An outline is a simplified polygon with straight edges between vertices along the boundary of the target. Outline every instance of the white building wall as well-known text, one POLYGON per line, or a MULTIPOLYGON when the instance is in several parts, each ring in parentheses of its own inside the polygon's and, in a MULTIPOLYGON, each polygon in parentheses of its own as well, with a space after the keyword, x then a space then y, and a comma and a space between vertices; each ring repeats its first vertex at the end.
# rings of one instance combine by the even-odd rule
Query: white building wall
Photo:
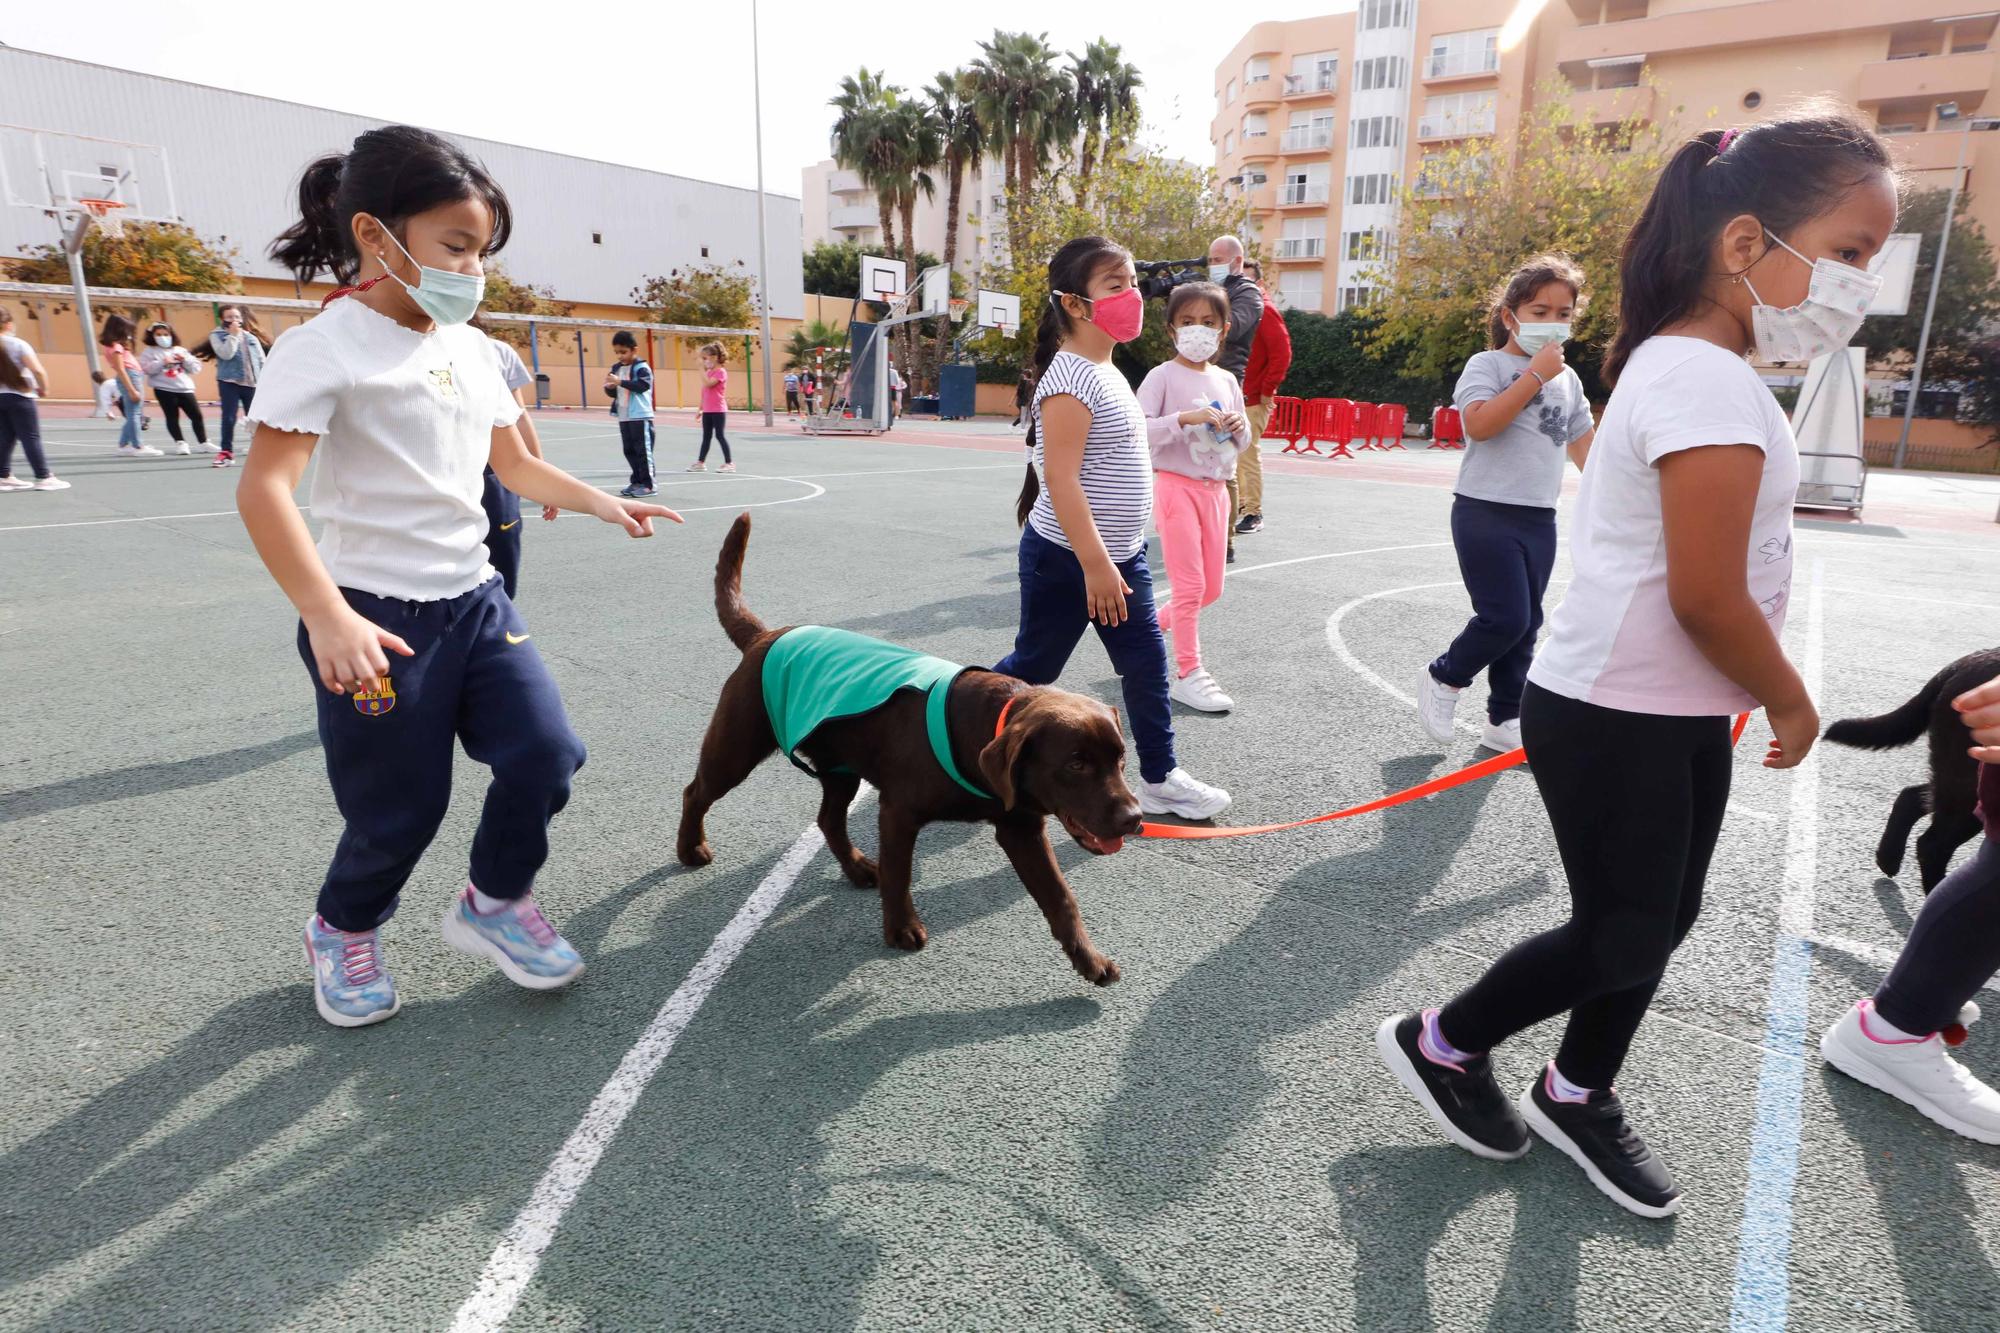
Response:
MULTIPOLYGON (((0 123, 160 145, 164 149, 180 219, 204 236, 221 239, 240 250, 239 272, 264 279, 289 276, 264 253, 270 241, 296 218, 296 184, 302 168, 315 156, 345 149, 356 135, 385 121, 16 49, 0 47, 0 123)), ((488 167, 508 194, 516 226, 500 262, 513 279, 552 288, 562 300, 625 305, 643 277, 702 262, 758 268, 755 191, 445 132, 488 167)), ((766 193, 772 315, 783 318, 803 317, 801 200, 766 193)), ((54 240, 55 225, 36 209, 0 206, 0 254, 54 240)))
POLYGON ((1346 180, 1373 173, 1393 174, 1397 190, 1410 184, 1402 178, 1408 143, 1414 132, 1414 88, 1418 81, 1414 52, 1417 0, 1404 0, 1400 25, 1370 29, 1361 28, 1362 16, 1357 14, 1354 57, 1345 81, 1351 91, 1347 117, 1350 140, 1336 209, 1333 244, 1338 247, 1338 291, 1323 294, 1326 310, 1339 309, 1340 291, 1359 284, 1374 260, 1348 260, 1343 240, 1348 233, 1377 228, 1385 237, 1393 233, 1397 210, 1394 200, 1372 205, 1353 205, 1346 180), (1398 118, 1401 130, 1395 146, 1352 148, 1352 125, 1357 121, 1384 115, 1398 118), (1361 91, 1361 69, 1367 61, 1385 56, 1402 58, 1401 86, 1361 91))

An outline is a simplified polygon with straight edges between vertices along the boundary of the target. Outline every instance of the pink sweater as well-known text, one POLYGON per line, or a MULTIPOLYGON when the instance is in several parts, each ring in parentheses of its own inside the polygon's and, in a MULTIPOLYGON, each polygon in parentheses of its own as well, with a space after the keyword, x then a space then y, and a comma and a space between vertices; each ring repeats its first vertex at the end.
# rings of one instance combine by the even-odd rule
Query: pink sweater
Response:
POLYGON ((1194 407, 1197 401, 1219 403, 1224 412, 1244 412, 1242 388, 1234 376, 1211 363, 1198 371, 1183 365, 1177 358, 1153 367, 1136 394, 1147 422, 1148 441, 1155 470, 1170 472, 1205 481, 1229 481, 1235 474, 1237 457, 1250 441, 1247 430, 1232 444, 1214 444, 1206 426, 1180 426, 1177 415, 1194 407))

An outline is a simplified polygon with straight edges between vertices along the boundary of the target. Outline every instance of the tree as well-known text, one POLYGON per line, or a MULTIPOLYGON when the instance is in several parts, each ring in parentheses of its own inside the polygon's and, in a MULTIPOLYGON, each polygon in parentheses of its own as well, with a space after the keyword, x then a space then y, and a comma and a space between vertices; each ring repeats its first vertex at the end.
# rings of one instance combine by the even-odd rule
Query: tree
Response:
POLYGON ((1436 404, 1450 401, 1450 377, 1413 378, 1372 355, 1368 346, 1376 322, 1370 311, 1349 310, 1331 317, 1312 311, 1290 310, 1283 317, 1293 345, 1293 362, 1280 393, 1303 398, 1344 398, 1366 402, 1397 402, 1409 407, 1411 420, 1420 420, 1436 404))
MULTIPOLYGON (((122 236, 112 237, 99 227, 92 227, 84 239, 82 258, 86 283, 91 286, 186 292, 235 292, 241 289, 234 265, 241 255, 233 246, 226 249, 178 223, 126 223, 122 236)), ((67 256, 59 243, 24 248, 20 258, 0 260, 0 264, 14 281, 67 285, 72 281, 67 256)))
POLYGON ((1086 202, 1092 178, 1100 157, 1122 151, 1138 124, 1137 90, 1143 83, 1135 66, 1123 61, 1120 46, 1101 38, 1089 44, 1082 56, 1071 55, 1076 114, 1083 135, 1074 187, 1080 203, 1086 202))
POLYGON ((1037 173, 1047 167, 1057 144, 1068 145, 1076 131, 1075 93, 1068 73, 1055 65, 1058 53, 1047 44, 1047 34, 1007 33, 996 29, 993 39, 980 42, 982 57, 971 66, 979 114, 987 129, 989 149, 1001 158, 1006 193, 1010 250, 1019 254, 1026 241, 1026 229, 1018 219, 1021 203, 1033 196, 1037 173))
MULTIPOLYGON (((557 318, 571 316, 574 312, 573 304, 556 300, 552 289, 516 281, 496 262, 489 260, 485 266, 485 286, 481 306, 486 311, 557 318)), ((526 327, 508 323, 495 323, 488 330, 491 335, 518 347, 526 347, 530 338, 526 327)))
MULTIPOLYGON (((988 270, 986 284, 1021 297, 1022 327, 1008 339, 990 330, 973 345, 980 358, 1020 367, 1029 359, 1048 296, 1046 261, 1062 244, 1079 235, 1098 234, 1116 238, 1140 259, 1171 259, 1204 253, 1216 235, 1243 232, 1249 209, 1243 200, 1228 200, 1214 190, 1210 173, 1150 151, 1105 159, 1087 204, 1080 206, 1066 186, 1068 173, 1057 170, 1015 208, 1024 238, 997 272, 988 270)), ((1146 326, 1139 340, 1120 346, 1114 358, 1134 380, 1173 352, 1165 330, 1163 302, 1148 302, 1146 326)))
POLYGON ((846 330, 815 320, 792 331, 782 350, 785 370, 822 369, 835 373, 846 368, 849 358, 846 330))
POLYGON ((1546 250, 1566 253, 1582 267, 1589 284, 1589 305, 1576 322, 1570 357, 1590 382, 1617 320, 1619 249, 1670 152, 1666 131, 1633 118, 1610 126, 1594 125, 1573 106, 1567 83, 1558 79, 1540 87, 1512 145, 1479 137, 1424 156, 1417 180, 1404 193, 1394 242, 1370 276, 1377 289, 1369 347, 1379 357, 1401 357, 1404 374, 1420 379, 1455 375, 1469 356, 1486 347, 1485 303, 1523 258, 1546 250))
MULTIPOLYGON (((655 323, 719 327, 751 331, 756 321, 755 280, 739 260, 731 269, 713 263, 672 270, 665 277, 647 276, 631 294, 632 303, 644 308, 655 323)), ((691 335, 682 340, 692 346, 709 341, 708 335, 691 335)))
MULTIPOLYGON (((1974 349, 1983 342, 1982 333, 2000 319, 2000 272, 1982 226, 1966 213, 1967 196, 1961 193, 1933 319, 1926 378, 1947 369, 1972 369, 1971 365, 1959 366, 1960 361, 1979 361, 1974 349)), ((1870 362, 1913 362, 1937 255, 1947 190, 1926 190, 1911 195, 1904 204, 1896 230, 1922 233, 1908 313, 1902 317, 1873 316, 1864 322, 1861 338, 1870 362)))
POLYGON ((902 89, 886 84, 881 73, 863 68, 856 75, 843 77, 840 91, 830 102, 837 112, 831 135, 832 154, 838 166, 854 171, 863 184, 875 192, 885 255, 895 254, 893 215, 902 181, 905 154, 893 112, 902 89))

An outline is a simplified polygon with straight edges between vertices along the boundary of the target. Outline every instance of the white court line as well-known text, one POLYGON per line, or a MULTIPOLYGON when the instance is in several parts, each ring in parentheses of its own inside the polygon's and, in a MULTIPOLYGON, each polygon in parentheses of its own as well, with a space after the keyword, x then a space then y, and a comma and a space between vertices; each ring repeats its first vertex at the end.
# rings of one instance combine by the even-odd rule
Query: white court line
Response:
MULTIPOLYGON (((452 1333, 480 1333, 501 1328, 513 1312, 562 1221, 623 1122, 703 1003, 825 842, 816 825, 808 827, 787 850, 711 944, 618 1065, 540 1179, 525 1206, 505 1232, 451 1326, 452 1333)), ((854 806, 868 799, 873 789, 863 783, 854 806)))

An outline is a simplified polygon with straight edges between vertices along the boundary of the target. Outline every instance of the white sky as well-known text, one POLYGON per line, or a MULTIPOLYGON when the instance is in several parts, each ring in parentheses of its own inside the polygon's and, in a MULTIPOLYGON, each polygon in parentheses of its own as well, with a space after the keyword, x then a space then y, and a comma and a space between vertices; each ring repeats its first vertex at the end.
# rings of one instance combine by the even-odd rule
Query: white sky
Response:
MULTIPOLYGON (((0 43, 366 115, 744 186, 755 185, 748 0, 648 0, 440 5, 434 2, 350 5, 264 0, 234 4, 101 0, 82 6, 19 0, 0 21, 0 43), (639 107, 673 110, 671 127, 657 132, 627 117, 639 107)), ((1172 0, 1132 6, 1062 0, 1012 0, 997 6, 940 0, 886 0, 860 5, 761 0, 766 187, 771 192, 798 195, 801 168, 827 155, 828 106, 840 78, 865 63, 907 89, 921 87, 940 71, 969 63, 995 26, 1045 33, 1058 50, 1077 50, 1100 35, 1118 41, 1142 74, 1145 139, 1177 157, 1209 163, 1214 67, 1251 22, 1352 9, 1355 0, 1264 1, 1232 18, 1224 5, 1172 0)))

